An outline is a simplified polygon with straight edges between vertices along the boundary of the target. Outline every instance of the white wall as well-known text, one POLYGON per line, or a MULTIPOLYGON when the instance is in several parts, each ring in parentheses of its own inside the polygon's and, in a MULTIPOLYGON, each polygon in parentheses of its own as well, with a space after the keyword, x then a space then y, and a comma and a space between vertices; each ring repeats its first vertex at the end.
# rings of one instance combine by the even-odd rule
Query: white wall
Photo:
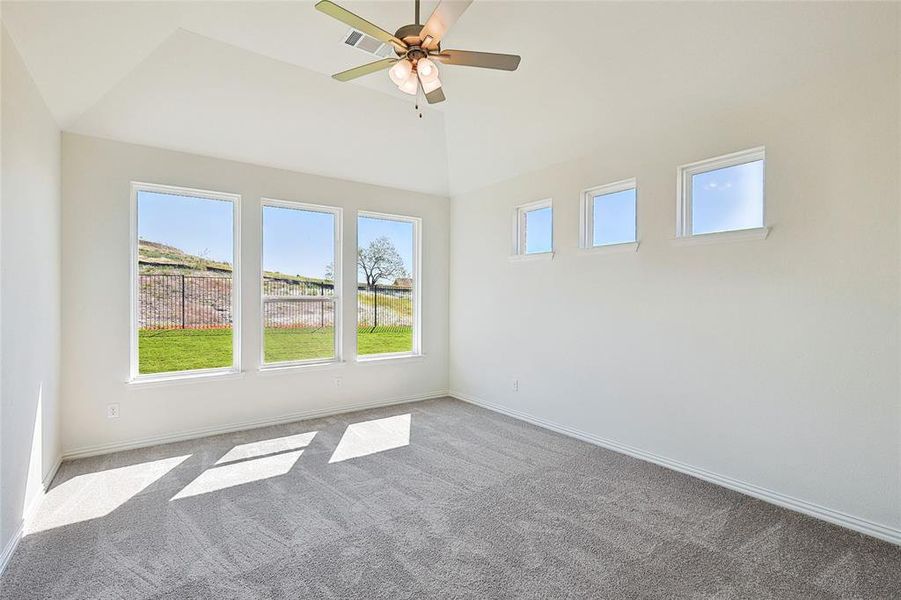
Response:
POLYGON ((13 540, 27 510, 42 493, 42 479, 51 472, 59 456, 58 427, 58 383, 60 339, 60 133, 4 28, 2 34, 2 203, 0 207, 0 356, 0 447, 0 553, 13 540))
MULTIPOLYGON (((451 392, 634 448, 899 530, 901 524, 901 449, 899 445, 899 86, 897 7, 884 5, 850 26, 828 52, 842 59, 842 68, 818 72, 763 95, 728 99, 697 117, 687 115, 665 127, 637 128, 631 137, 606 138, 596 130, 597 148, 587 156, 454 197, 451 203, 451 392), (673 246, 677 165, 760 145, 767 146, 767 211, 772 235, 763 241, 683 247, 673 246), (585 255, 578 251, 579 196, 583 188, 637 176, 640 249, 633 254, 585 255), (512 206, 553 196, 556 257, 553 261, 510 263, 512 206), (519 378, 519 392, 511 391, 513 378, 519 378)), ((816 47, 816 33, 797 23, 803 34, 767 43, 784 43, 787 61, 793 47, 816 47)))
MULTIPOLYGON (((448 202, 446 198, 314 176, 65 133, 63 137, 63 299, 62 444, 65 455, 154 438, 313 411, 333 412, 367 403, 429 397, 446 393, 448 356, 448 202), (422 291, 422 338, 424 358, 377 364, 355 364, 272 373, 259 373, 260 338, 259 323, 260 232, 261 196, 344 207, 345 230, 343 251, 345 289, 352 289, 356 280, 356 209, 422 217, 423 248, 422 291), (133 180, 242 194, 242 365, 245 372, 241 379, 129 386, 129 189, 133 180), (108 403, 121 403, 121 415, 117 420, 105 417, 108 403), (342 377, 340 389, 333 381, 342 377)), ((352 359, 355 347, 355 303, 349 295, 343 306, 345 354, 352 359)))

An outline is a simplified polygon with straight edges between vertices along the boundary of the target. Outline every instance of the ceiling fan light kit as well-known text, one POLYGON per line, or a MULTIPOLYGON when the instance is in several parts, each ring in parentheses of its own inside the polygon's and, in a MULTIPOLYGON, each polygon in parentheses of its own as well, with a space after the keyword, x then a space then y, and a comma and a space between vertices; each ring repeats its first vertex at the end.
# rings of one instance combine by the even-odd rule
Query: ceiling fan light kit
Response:
POLYGON ((405 60, 401 60, 394 63, 394 64, 389 70, 389 77, 395 85, 400 86, 408 79, 413 70, 413 66, 412 62, 405 60))
POLYGON ((417 77, 415 73, 411 73, 407 79, 398 86, 399 90, 407 94, 414 95, 418 93, 418 85, 417 77))
POLYGON ((436 64, 427 58, 421 58, 416 65, 416 69, 420 79, 424 83, 431 82, 438 79, 438 70, 436 64))
POLYGON ((394 47, 397 58, 388 58, 334 74, 333 78, 340 81, 349 81, 365 75, 387 69, 390 80, 404 93, 417 96, 421 88, 429 104, 445 101, 436 61, 448 65, 456 65, 512 71, 518 68, 521 59, 518 55, 514 55, 456 50, 442 50, 440 45, 442 38, 468 7, 473 0, 445 0, 440 2, 424 25, 419 23, 420 0, 415 0, 414 16, 415 23, 402 26, 393 34, 373 24, 328 0, 322 0, 315 5, 316 9, 373 38, 394 47))

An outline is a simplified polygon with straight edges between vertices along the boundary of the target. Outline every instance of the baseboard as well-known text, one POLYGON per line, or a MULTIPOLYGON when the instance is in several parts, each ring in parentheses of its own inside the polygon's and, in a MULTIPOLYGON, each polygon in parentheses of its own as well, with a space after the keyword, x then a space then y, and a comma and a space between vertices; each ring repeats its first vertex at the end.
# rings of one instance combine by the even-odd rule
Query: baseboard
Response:
POLYGON ((776 505, 820 519, 901 546, 901 530, 861 518, 807 501, 725 476, 625 444, 540 418, 526 413, 501 406, 470 395, 452 390, 448 394, 454 398, 590 443, 643 460, 657 464, 745 494, 776 505))
POLYGON ((2 575, 14 553, 23 535, 24 525, 24 521, 21 521, 16 531, 4 547, 0 556, 0 575, 2 575))
POLYGON ((42 480, 42 484, 44 492, 48 490, 60 467, 62 462, 62 456, 59 456, 53 465, 44 476, 42 480))
POLYGON ((432 392, 337 407, 299 411, 272 418, 257 419, 238 422, 225 425, 187 430, 173 434, 147 437, 125 442, 119 442, 89 446, 64 451, 62 457, 63 461, 100 455, 163 444, 183 441, 215 435, 315 418, 319 418, 363 410, 443 397, 448 395, 447 389, 432 392))
POLYGON ((23 536, 25 524, 40 504, 51 484, 62 462, 62 458, 58 457, 55 462, 42 479, 42 491, 30 502, 28 507, 23 512, 23 516, 15 533, 5 546, 0 554, 0 576, 2 574, 15 551, 19 543, 23 536))

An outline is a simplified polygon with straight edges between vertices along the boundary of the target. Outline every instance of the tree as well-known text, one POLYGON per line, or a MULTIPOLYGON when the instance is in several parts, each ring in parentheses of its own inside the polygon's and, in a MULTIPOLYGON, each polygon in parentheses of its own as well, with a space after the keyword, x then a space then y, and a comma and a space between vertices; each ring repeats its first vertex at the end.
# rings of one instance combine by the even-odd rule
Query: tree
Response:
POLYGON ((407 275, 401 256, 389 238, 382 236, 372 241, 367 248, 358 250, 358 265, 365 277, 367 289, 373 289, 381 280, 392 280, 398 277, 406 277, 407 275))

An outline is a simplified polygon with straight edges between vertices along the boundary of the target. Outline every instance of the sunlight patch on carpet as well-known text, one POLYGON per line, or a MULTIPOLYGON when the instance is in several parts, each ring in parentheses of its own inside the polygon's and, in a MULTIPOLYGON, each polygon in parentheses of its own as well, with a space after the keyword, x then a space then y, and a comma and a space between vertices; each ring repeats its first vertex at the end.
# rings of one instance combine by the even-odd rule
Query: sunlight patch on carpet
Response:
POLYGON ((362 422, 349 425, 328 463, 335 463, 392 449, 408 446, 410 442, 410 435, 411 415, 408 414, 362 422))
POLYGON ((157 481, 192 455, 185 455, 100 471, 76 476, 54 487, 48 491, 35 517, 31 519, 26 533, 29 534, 106 516, 157 481))

